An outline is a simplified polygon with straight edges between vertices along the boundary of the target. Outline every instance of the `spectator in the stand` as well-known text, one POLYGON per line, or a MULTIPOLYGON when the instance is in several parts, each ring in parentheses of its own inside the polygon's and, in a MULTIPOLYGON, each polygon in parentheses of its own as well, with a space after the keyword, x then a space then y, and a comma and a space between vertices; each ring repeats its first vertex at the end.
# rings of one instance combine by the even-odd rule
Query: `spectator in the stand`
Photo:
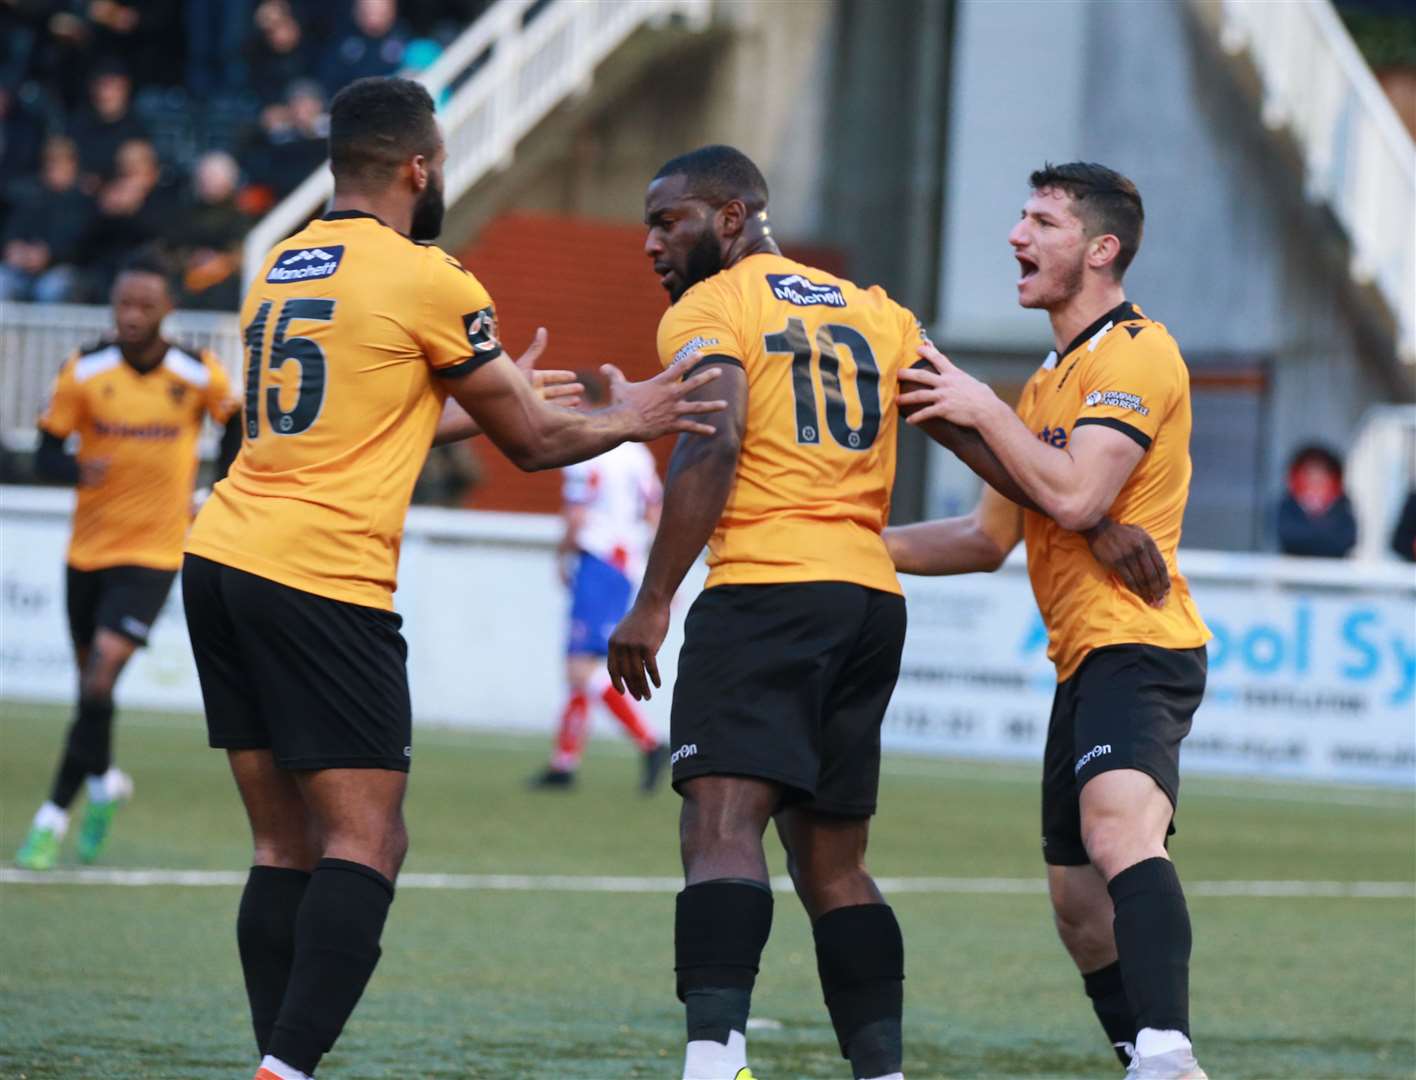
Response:
POLYGON ((154 145, 144 138, 125 141, 118 149, 116 175, 100 189, 97 199, 97 216, 86 246, 95 277, 94 291, 104 294, 119 265, 135 250, 146 247, 162 235, 176 210, 177 196, 175 184, 164 174, 154 145))
POLYGON ((250 39, 245 51, 250 87, 266 109, 281 107, 288 87, 296 80, 308 76, 312 64, 304 29, 286 0, 262 0, 254 14, 255 32, 250 39))
POLYGON ((1308 444, 1296 451, 1290 462, 1287 478, 1287 490, 1279 503, 1277 524, 1279 547, 1284 554, 1329 558, 1343 558, 1355 545, 1357 536, 1355 515, 1343 485, 1343 465, 1339 456, 1327 447, 1317 444, 1308 444))
POLYGON ((81 167, 81 186, 91 193, 114 175, 119 147, 133 140, 147 140, 148 134, 145 127, 132 110, 132 80, 126 67, 120 61, 109 59, 94 67, 88 80, 88 103, 73 120, 68 131, 78 147, 81 167))
POLYGON ((362 77, 391 75, 402 69, 410 37, 407 27, 398 20, 398 6, 396 0, 355 0, 352 13, 352 27, 336 39, 325 58, 322 82, 331 93, 362 77))
POLYGON ((320 85, 312 80, 299 80, 292 84, 285 103, 268 106, 262 113, 260 126, 242 150, 241 161, 250 182, 264 189, 262 201, 267 207, 290 193, 327 159, 328 118, 320 85))
POLYGON ((23 179, 34 176, 39 167, 41 146, 44 140, 44 126, 41 116, 12 88, 0 83, 0 216, 7 213, 11 200, 20 194, 15 189, 23 179))
POLYGON ((250 25, 250 0, 184 0, 183 11, 187 50, 186 85, 193 95, 204 100, 221 93, 237 93, 246 85, 247 75, 241 53, 250 25))
POLYGON ((78 189, 78 156, 72 140, 56 135, 45 142, 42 170, 38 182, 30 185, 16 200, 3 235, 3 262, 0 266, 0 299, 60 302, 76 299, 81 275, 77 265, 83 255, 82 243, 93 216, 93 200, 78 189))
MULTIPOLYGON (((84 14, 89 41, 88 51, 95 56, 122 56, 144 83, 178 84, 182 81, 183 20, 192 0, 82 0, 70 5, 84 14)), ((238 0, 223 0, 225 4, 238 0)))
POLYGON ((239 245, 249 223, 235 203, 240 171, 236 162, 226 151, 210 151, 200 158, 194 171, 191 194, 166 231, 166 241, 175 255, 182 279, 181 307, 210 310, 235 310, 239 301, 239 245))
POLYGON ((1409 562, 1416 562, 1416 488, 1408 492, 1391 539, 1391 549, 1400 558, 1409 562))

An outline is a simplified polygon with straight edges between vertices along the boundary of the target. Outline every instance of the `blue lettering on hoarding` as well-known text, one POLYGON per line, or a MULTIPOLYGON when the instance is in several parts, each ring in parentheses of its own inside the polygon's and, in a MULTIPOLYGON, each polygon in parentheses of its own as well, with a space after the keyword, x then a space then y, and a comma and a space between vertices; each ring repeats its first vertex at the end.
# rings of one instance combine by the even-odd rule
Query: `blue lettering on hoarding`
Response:
POLYGON ((1360 631, 1363 626, 1378 621, 1377 613, 1369 609, 1360 609, 1353 612, 1343 621, 1341 634, 1344 644, 1361 655, 1362 659, 1350 661, 1342 666, 1341 672, 1346 678, 1361 679, 1368 679, 1375 675, 1381 664, 1381 654, 1378 648, 1362 636, 1360 631))
POLYGON ((1400 684, 1390 697, 1389 702, 1394 705, 1410 702, 1416 689, 1416 648, 1396 635, 1392 639, 1393 654, 1396 659, 1400 673, 1400 684))

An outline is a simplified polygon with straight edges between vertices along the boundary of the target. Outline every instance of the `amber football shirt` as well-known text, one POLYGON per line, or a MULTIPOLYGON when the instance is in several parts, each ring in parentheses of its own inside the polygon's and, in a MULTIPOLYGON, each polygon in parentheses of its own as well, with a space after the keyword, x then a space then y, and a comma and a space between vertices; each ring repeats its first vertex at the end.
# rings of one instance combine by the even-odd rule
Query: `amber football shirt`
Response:
POLYGON ((435 246, 418 244, 362 211, 328 213, 272 250, 252 284, 240 313, 247 351, 243 443, 228 478, 217 484, 192 529, 187 551, 319 596, 390 610, 402 530, 415 481, 429 451, 446 394, 437 377, 464 375, 500 355, 492 303, 483 286, 453 258, 435 246))
POLYGON ((117 345, 107 344, 72 355, 62 366, 38 426, 58 438, 78 435, 77 459, 81 462, 107 461, 107 469, 100 485, 79 487, 67 562, 76 570, 89 571, 127 564, 170 571, 180 567, 184 536, 191 521, 191 499, 198 463, 198 440, 205 416, 223 424, 234 410, 227 373, 211 353, 194 354, 171 344, 158 365, 143 373, 125 361, 117 345))
POLYGON ((741 363, 748 380, 747 420, 736 478, 724 512, 709 542, 709 586, 820 581, 850 582, 897 594, 902 590, 880 535, 887 521, 896 462, 898 370, 916 361, 922 332, 916 318, 877 287, 862 289, 848 281, 778 255, 758 253, 692 286, 663 316, 658 333, 659 358, 664 365, 695 351, 741 363))
POLYGON ((1024 387, 1018 415, 1042 441, 1064 448, 1077 428, 1092 424, 1107 426, 1136 441, 1146 451, 1108 513, 1115 521, 1141 526, 1151 535, 1165 560, 1173 587, 1163 610, 1150 607, 1096 561, 1082 535, 1065 530, 1043 515, 1025 511, 1024 527, 1029 575, 1049 636, 1049 657, 1056 663, 1059 682, 1071 676, 1091 650, 1110 644, 1137 643, 1177 649, 1202 646, 1210 637, 1175 561, 1191 475, 1189 444, 1192 424, 1189 375, 1177 345, 1163 325, 1147 318, 1135 306, 1125 302, 1079 334, 1060 358, 1054 352, 1024 387))

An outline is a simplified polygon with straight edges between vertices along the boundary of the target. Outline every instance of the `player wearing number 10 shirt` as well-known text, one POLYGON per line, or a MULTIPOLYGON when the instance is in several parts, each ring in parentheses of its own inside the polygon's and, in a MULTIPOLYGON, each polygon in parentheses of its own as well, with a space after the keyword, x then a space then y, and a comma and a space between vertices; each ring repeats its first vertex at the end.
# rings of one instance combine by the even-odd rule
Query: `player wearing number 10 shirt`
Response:
POLYGON ((673 301, 658 329, 658 353, 665 366, 695 354, 725 370, 716 388, 730 402, 717 438, 681 437, 669 468, 662 522, 636 604, 611 638, 611 675, 642 697, 658 682, 655 657, 667 626, 669 599, 706 541, 710 574, 687 618, 671 711, 672 780, 683 801, 680 835, 686 880, 676 907, 676 989, 688 1013, 684 1078, 748 1078, 745 1041, 750 995, 774 910, 761 837, 775 819, 798 894, 812 922, 823 989, 840 1047, 858 1078, 895 1077, 901 1070, 903 946, 898 923, 862 863, 878 790, 881 723, 898 675, 906 621, 904 598, 881 534, 887 521, 896 463, 897 372, 916 361, 923 333, 916 318, 877 287, 866 288, 781 255, 767 226, 765 181, 753 163, 733 148, 711 145, 666 163, 648 189, 646 251, 673 301))
POLYGON ((441 229, 444 147, 427 90, 409 80, 374 78, 351 83, 331 103, 330 157, 335 186, 333 210, 271 251, 242 305, 246 358, 243 444, 228 477, 217 485, 189 534, 182 587, 212 746, 225 749, 251 823, 255 856, 237 917, 237 935, 263 1080, 302 1080, 334 1044, 379 959, 379 941, 408 841, 401 810, 412 747, 406 647, 392 603, 400 538, 415 479, 431 445, 482 432, 523 469, 550 468, 588 459, 628 440, 646 440, 673 431, 714 432, 690 416, 722 409, 723 401, 682 400, 716 376, 709 371, 681 380, 683 366, 637 385, 608 368, 612 404, 593 413, 556 408, 539 397, 526 376, 544 337, 515 365, 501 353, 492 301, 474 276, 430 241, 441 229))

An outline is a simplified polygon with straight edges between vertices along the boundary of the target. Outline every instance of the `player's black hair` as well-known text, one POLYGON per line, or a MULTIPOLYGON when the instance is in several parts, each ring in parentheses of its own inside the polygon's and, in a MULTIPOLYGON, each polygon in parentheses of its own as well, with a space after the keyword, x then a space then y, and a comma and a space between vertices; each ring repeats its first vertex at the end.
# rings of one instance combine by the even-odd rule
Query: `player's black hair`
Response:
POLYGON ((331 170, 337 185, 366 190, 387 186, 403 162, 418 154, 432 155, 438 140, 434 102, 426 88, 412 80, 396 77, 370 77, 357 80, 338 92, 331 103, 329 145, 331 170))
POLYGON ((1058 165, 1047 163, 1029 176, 1033 190, 1058 189, 1064 191, 1077 202, 1076 212, 1090 236, 1114 234, 1120 243, 1119 253, 1112 264, 1114 276, 1120 281, 1140 247, 1144 223, 1144 210, 1140 194, 1133 181, 1108 167, 1095 163, 1074 162, 1058 165))
POLYGON ((176 298, 177 292, 174 271, 169 261, 156 249, 149 247, 140 249, 126 257, 119 265, 114 280, 125 273, 132 273, 152 275, 161 279, 169 296, 176 298))
POLYGON ((665 163, 654 176, 654 180, 680 174, 687 178, 691 195, 717 207, 735 199, 741 199, 750 214, 765 210, 768 202, 768 186, 761 172, 751 159, 735 148, 724 145, 707 145, 674 158, 665 163))

